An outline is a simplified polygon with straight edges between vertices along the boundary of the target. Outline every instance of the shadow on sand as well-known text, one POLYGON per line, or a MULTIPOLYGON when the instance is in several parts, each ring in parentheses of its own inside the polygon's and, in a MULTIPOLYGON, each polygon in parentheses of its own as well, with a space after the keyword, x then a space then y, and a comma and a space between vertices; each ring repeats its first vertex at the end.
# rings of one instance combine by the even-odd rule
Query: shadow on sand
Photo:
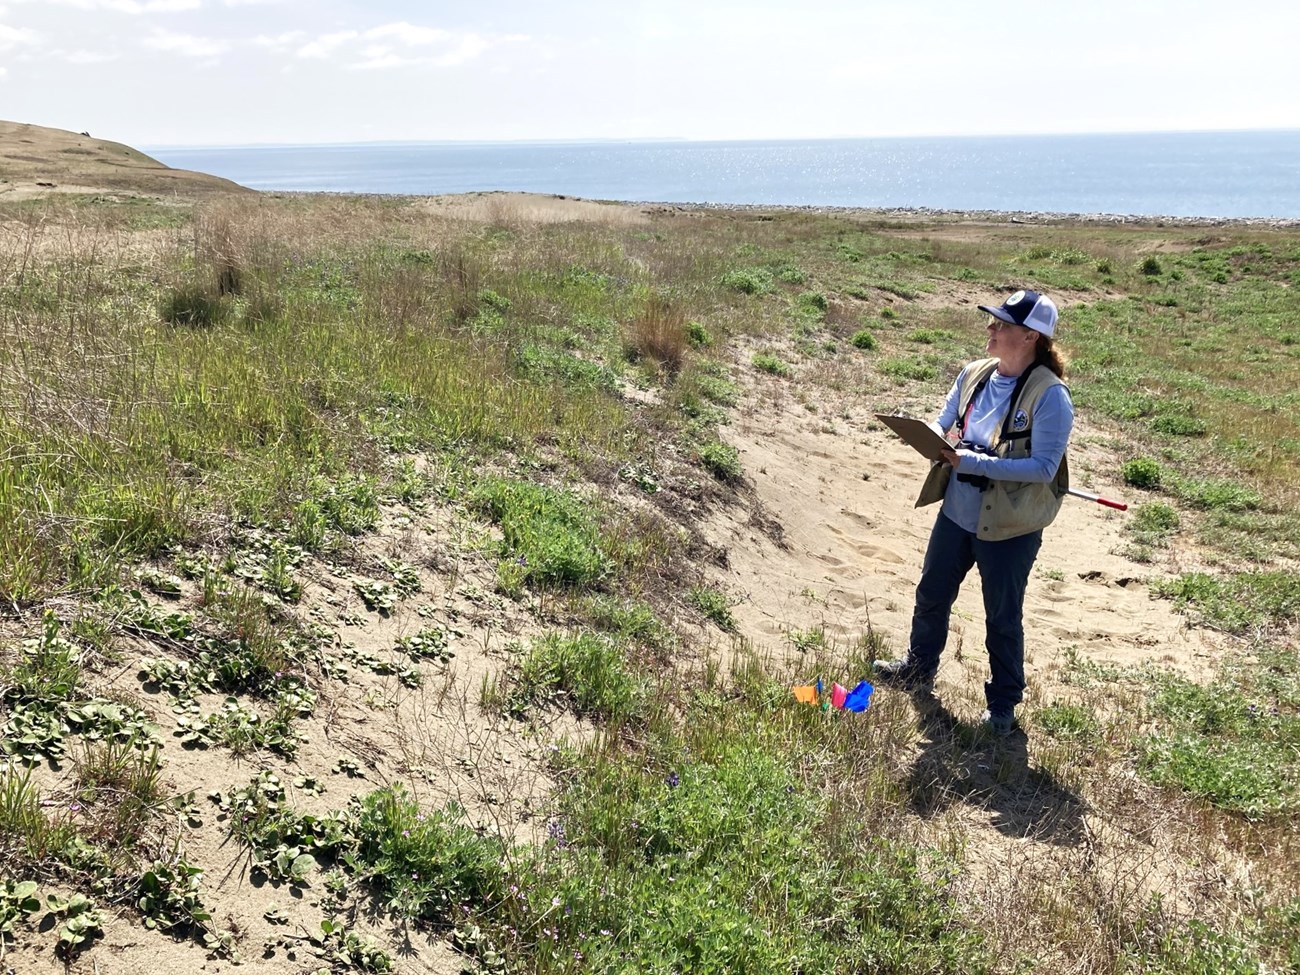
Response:
POLYGON ((1083 842, 1085 804, 1079 796, 1062 785, 1052 774, 1029 766, 1027 735, 1018 728, 1005 738, 987 734, 976 724, 959 721, 936 697, 914 697, 922 734, 921 749, 906 784, 913 810, 926 818, 943 812, 959 801, 990 810, 994 827, 1007 836, 1033 839, 1061 846, 1073 846, 1083 842))

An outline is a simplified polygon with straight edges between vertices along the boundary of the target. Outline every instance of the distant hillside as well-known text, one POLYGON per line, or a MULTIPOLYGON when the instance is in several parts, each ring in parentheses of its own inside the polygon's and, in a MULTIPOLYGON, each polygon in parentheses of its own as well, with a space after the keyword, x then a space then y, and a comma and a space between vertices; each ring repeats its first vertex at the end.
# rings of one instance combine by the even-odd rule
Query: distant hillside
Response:
POLYGON ((0 120, 0 200, 62 192, 85 192, 191 198, 226 193, 250 193, 255 192, 229 180, 210 175, 172 168, 128 146, 60 129, 0 120))

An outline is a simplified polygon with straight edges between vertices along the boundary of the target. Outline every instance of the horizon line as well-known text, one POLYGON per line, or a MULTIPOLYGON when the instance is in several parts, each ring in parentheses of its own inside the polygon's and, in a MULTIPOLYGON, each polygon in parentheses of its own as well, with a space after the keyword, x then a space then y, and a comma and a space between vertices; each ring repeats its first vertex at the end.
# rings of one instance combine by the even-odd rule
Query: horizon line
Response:
POLYGON ((623 137, 568 137, 501 139, 380 139, 307 142, 158 143, 144 142, 134 144, 142 151, 218 149, 333 148, 349 147, 563 145, 642 144, 741 144, 745 143, 863 141, 880 140, 893 141, 935 139, 1028 139, 1105 136, 1196 135, 1300 132, 1300 126, 1256 127, 1237 128, 1116 130, 944 134, 878 135, 779 136, 732 138, 702 138, 681 136, 623 137))

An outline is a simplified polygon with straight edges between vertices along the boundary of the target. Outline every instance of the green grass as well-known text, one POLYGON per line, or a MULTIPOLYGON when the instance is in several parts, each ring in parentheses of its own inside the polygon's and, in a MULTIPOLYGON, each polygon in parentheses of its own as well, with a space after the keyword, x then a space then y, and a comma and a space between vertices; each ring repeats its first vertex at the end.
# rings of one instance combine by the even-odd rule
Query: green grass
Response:
POLYGON ((550 635, 535 643, 523 658, 511 699, 517 708, 533 703, 561 700, 570 704, 578 714, 613 721, 623 721, 641 716, 647 704, 648 688, 644 679, 633 672, 619 643, 604 637, 586 634, 571 636, 550 635))
POLYGON ((941 855, 918 852, 863 833, 856 819, 800 780, 795 762, 806 749, 834 751, 844 739, 824 728, 791 729, 789 714, 774 715, 761 703, 702 704, 690 712, 680 732, 657 732, 645 753, 623 754, 608 748, 590 749, 579 761, 550 831, 551 843, 519 871, 514 942, 546 970, 561 968, 577 948, 594 969, 624 966, 640 971, 789 972, 793 963, 803 971, 980 972, 990 964, 978 933, 960 921, 945 890, 956 875, 941 855))
POLYGON ((786 378, 792 375, 792 370, 788 364, 772 353, 759 352, 754 354, 751 360, 753 366, 760 371, 773 375, 786 378))
MULTIPOLYGON (((401 789, 367 790, 321 814, 291 810, 272 772, 220 799, 224 825, 249 849, 251 873, 330 903, 340 891, 424 935, 441 931, 485 969, 787 972, 1060 970, 1048 945, 1089 971, 1245 971, 1296 964, 1295 865, 1280 837, 1297 805, 1296 578, 1296 463, 1300 458, 1300 247, 1289 229, 1074 225, 982 231, 848 215, 710 213, 647 225, 447 224, 406 200, 265 199, 253 211, 218 203, 191 210, 77 200, 0 208, 19 240, 40 223, 59 227, 59 247, 0 252, 0 373, 0 595, 14 639, 0 647, 5 765, 0 768, 0 901, 13 902, 27 873, 104 891, 156 923, 229 947, 204 906, 213 902, 175 843, 165 755, 184 763, 178 744, 283 760, 297 754, 320 688, 350 667, 432 694, 454 623, 431 625, 384 656, 337 645, 325 621, 293 622, 327 567, 376 612, 432 611, 442 588, 414 597, 412 567, 370 556, 375 530, 433 509, 488 542, 499 586, 541 632, 494 685, 514 727, 543 736, 562 708, 582 716, 583 744, 551 750, 543 842, 526 846, 401 789), (933 398, 983 343, 980 317, 944 298, 973 281, 993 296, 1010 283, 1073 290, 1061 332, 1076 405, 1126 459, 1109 472, 1143 493, 1127 522, 1139 549, 1198 540, 1216 571, 1186 574, 1156 587, 1192 620, 1247 637, 1205 686, 1157 673, 1088 673, 1088 696, 1028 710, 1022 751, 985 750, 960 714, 945 731, 886 693, 855 718, 793 706, 788 673, 719 657, 746 645, 726 594, 698 583, 705 513, 745 504, 742 463, 723 425, 741 409, 745 369, 792 375, 773 350, 789 340, 805 359, 796 392, 861 398, 933 398), (1252 877, 1252 896, 1182 901, 1188 920, 1147 908, 1082 861, 1063 874, 1059 902, 1018 896, 1014 919, 969 896, 963 839, 938 812, 968 802, 982 819, 1025 808, 1026 788, 1062 818, 1086 805, 1136 836, 1156 836, 1134 808, 1155 804, 1187 845, 1252 877), (95 234, 162 227, 181 244, 142 264, 104 259, 95 234), (105 675, 135 664, 140 641, 156 644, 140 672, 150 702, 98 693, 105 675), (58 794, 25 764, 62 763, 58 794), (700 639, 702 618, 728 635, 700 639)), ((394 962, 333 915, 303 935, 324 966, 378 971, 394 962)), ((812 673, 860 674, 815 620, 788 633, 812 673)), ((482 541, 437 556, 459 567, 485 550, 482 541)), ((479 591, 476 613, 506 604, 479 591)))
POLYGON ((883 361, 880 366, 881 372, 892 379, 897 383, 928 382, 935 380, 939 374, 938 364, 932 357, 910 356, 896 357, 883 361))
POLYGON ((590 507, 574 494, 524 481, 488 478, 475 487, 470 497, 473 504, 501 528, 503 539, 497 578, 508 592, 525 585, 588 588, 597 584, 611 571, 611 561, 598 524, 593 518, 590 507))
POLYGON ((1176 578, 1157 584, 1154 588, 1156 593, 1195 613, 1206 621, 1229 631, 1242 633, 1270 626, 1283 626, 1300 619, 1300 577, 1291 571, 1275 571, 1238 573, 1222 577, 1200 572, 1186 573, 1176 578))
POLYGON ((1043 708, 1035 714, 1034 723, 1048 734, 1056 738, 1089 742, 1097 740, 1100 735, 1101 729, 1098 719, 1091 709, 1079 704, 1055 702, 1043 708))

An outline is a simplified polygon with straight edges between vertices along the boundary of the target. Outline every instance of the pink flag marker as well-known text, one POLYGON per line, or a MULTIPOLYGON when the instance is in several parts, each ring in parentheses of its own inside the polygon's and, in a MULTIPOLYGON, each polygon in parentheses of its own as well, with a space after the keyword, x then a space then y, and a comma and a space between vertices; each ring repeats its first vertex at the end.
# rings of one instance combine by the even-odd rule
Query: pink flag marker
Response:
POLYGON ((837 683, 832 683, 832 689, 831 700, 832 706, 838 709, 843 709, 848 693, 847 689, 837 683))

